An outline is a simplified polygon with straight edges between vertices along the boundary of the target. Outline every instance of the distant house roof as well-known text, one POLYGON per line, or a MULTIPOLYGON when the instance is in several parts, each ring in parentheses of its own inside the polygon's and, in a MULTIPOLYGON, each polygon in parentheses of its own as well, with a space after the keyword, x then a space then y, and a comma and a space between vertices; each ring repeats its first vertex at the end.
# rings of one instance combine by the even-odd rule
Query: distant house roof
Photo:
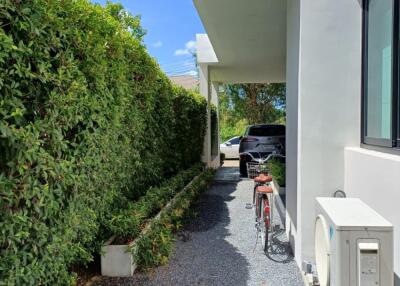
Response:
POLYGON ((198 78, 190 75, 180 75, 178 76, 171 76, 169 77, 171 81, 177 85, 190 90, 194 89, 198 87, 199 82, 198 78))

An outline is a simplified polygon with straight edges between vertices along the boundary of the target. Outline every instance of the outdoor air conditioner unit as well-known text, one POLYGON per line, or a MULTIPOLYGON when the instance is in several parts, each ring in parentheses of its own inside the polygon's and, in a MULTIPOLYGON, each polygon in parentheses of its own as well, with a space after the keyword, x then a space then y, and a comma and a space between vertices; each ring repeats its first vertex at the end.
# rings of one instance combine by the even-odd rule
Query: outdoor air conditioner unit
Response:
POLYGON ((393 286, 394 282, 393 263, 393 225, 359 199, 353 198, 317 198, 315 229, 315 254, 318 279, 321 286, 393 286))

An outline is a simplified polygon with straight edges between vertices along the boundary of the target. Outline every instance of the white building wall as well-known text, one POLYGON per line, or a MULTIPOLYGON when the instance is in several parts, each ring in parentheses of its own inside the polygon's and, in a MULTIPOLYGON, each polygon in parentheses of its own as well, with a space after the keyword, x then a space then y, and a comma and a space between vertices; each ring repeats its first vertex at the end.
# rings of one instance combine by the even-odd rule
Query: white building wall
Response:
POLYGON ((297 261, 306 260, 314 261, 314 238, 315 198, 319 196, 331 196, 336 190, 344 188, 344 146, 358 146, 360 141, 361 47, 361 20, 362 10, 358 0, 301 0, 300 11, 300 37, 298 109, 298 149, 297 192, 298 225, 300 229, 301 257, 296 257, 297 261))
POLYGON ((394 269, 396 274, 395 281, 395 285, 400 285, 400 208, 399 204, 400 200, 400 156, 373 151, 356 147, 351 148, 346 148, 345 153, 345 191, 349 197, 355 197, 359 198, 369 205, 388 220, 394 225, 394 269))
MULTIPOLYGON (((286 87, 286 106, 287 110, 286 125, 286 211, 286 228, 287 234, 296 258, 300 256, 301 237, 298 232, 300 229, 297 220, 297 168, 298 160, 297 156, 298 152, 298 101, 299 79, 299 61, 300 21, 300 1, 296 0, 287 0, 287 42, 286 87)), ((298 263, 302 263, 299 259, 298 263)))

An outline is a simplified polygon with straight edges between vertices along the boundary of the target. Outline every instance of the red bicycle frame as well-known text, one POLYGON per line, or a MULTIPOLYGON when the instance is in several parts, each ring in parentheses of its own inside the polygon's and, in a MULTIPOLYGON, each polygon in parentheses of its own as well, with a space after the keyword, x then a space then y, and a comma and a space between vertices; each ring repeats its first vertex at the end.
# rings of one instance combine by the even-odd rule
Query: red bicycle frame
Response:
POLYGON ((264 207, 264 211, 263 209, 265 216, 265 227, 268 228, 269 228, 270 224, 270 210, 271 210, 269 202, 268 197, 264 199, 265 204, 264 207))

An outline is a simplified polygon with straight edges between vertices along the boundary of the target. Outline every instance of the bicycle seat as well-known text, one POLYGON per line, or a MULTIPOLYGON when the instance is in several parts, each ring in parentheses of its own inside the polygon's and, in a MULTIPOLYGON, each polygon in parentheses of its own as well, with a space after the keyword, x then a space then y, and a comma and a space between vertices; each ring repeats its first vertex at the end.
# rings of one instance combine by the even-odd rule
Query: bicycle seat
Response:
POLYGON ((257 192, 260 193, 266 194, 271 193, 273 193, 273 191, 272 187, 268 186, 258 186, 256 189, 257 192))
POLYGON ((254 178, 254 181, 257 183, 265 183, 270 182, 272 181, 272 177, 268 175, 260 174, 260 175, 254 178))

